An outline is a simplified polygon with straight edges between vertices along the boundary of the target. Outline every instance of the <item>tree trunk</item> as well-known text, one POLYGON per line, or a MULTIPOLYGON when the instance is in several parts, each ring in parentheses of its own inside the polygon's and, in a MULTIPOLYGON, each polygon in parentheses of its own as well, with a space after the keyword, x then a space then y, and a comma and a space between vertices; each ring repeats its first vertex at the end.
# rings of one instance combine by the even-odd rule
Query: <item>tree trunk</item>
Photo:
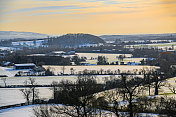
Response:
POLYGON ((114 108, 115 112, 115 115, 118 117, 119 117, 118 109, 114 108))
POLYGON ((35 97, 35 93, 34 88, 32 88, 33 96, 32 100, 32 104, 34 104, 35 97))
POLYGON ((158 91, 159 93, 158 88, 158 83, 156 81, 155 86, 155 95, 158 95, 158 91))
POLYGON ((80 109, 79 108, 75 109, 77 110, 77 113, 78 117, 80 117, 80 109))
POLYGON ((130 95, 129 105, 130 117, 133 117, 133 111, 132 98, 132 94, 130 94, 130 95))
POLYGON ((149 97, 151 95, 150 92, 150 85, 148 86, 149 90, 149 97))
POLYGON ((29 97, 27 95, 27 103, 29 106, 29 97))
POLYGON ((87 117, 86 108, 87 107, 83 106, 84 113, 84 117, 87 117))

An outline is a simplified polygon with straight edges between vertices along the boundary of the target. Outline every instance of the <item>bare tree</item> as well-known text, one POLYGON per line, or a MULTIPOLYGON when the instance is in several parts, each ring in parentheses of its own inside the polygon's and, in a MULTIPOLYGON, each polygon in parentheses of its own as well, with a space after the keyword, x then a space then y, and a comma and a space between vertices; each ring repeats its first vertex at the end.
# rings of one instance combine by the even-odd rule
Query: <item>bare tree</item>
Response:
POLYGON ((61 67, 62 73, 64 75, 66 69, 65 66, 63 66, 61 67))
POLYGON ((103 74, 104 71, 101 67, 100 72, 100 74, 103 74))
POLYGON ((7 85, 6 80, 8 79, 4 77, 5 78, 1 78, 1 80, 3 81, 5 88, 7 85))
POLYGON ((125 55, 119 55, 118 58, 120 61, 123 61, 125 57, 125 55))
POLYGON ((163 72, 153 71, 151 75, 152 79, 151 77, 151 82, 153 82, 153 86, 155 90, 154 93, 154 95, 158 95, 159 93, 159 91, 160 87, 165 85, 164 79, 165 81, 166 77, 164 76, 165 75, 161 73, 163 72))
POLYGON ((38 98, 39 91, 36 89, 35 85, 37 84, 34 78, 29 78, 28 81, 29 85, 31 85, 31 87, 30 87, 32 91, 32 102, 34 105, 35 101, 35 98, 38 98))
POLYGON ((75 69, 74 68, 70 68, 71 75, 74 75, 75 69))
POLYGON ((33 108, 33 112, 35 117, 58 117, 55 113, 51 112, 51 106, 47 105, 39 105, 41 106, 37 106, 33 108))
POLYGON ((27 103, 29 106, 30 100, 30 99, 32 92, 30 88, 23 88, 25 89, 21 89, 19 90, 23 93, 24 97, 25 98, 26 98, 27 103))
POLYGON ((30 101, 31 96, 32 97, 32 101, 33 105, 35 102, 35 98, 38 98, 38 95, 39 93, 35 86, 36 84, 35 79, 34 78, 30 78, 24 81, 24 83, 25 86, 30 86, 28 88, 20 89, 20 90, 23 94, 24 98, 26 98, 28 105, 30 101))
POLYGON ((52 104, 48 105, 41 105, 33 108, 33 112, 35 117, 94 117, 95 114, 96 116, 100 117, 101 114, 99 113, 90 113, 86 115, 88 116, 86 116, 82 113, 82 109, 78 107, 67 105, 55 104, 52 104))
POLYGON ((145 81, 145 85, 146 89, 146 91, 148 87, 148 91, 149 97, 151 95, 152 81, 152 72, 154 72, 154 70, 150 69, 150 70, 147 68, 144 69, 144 67, 141 71, 143 75, 145 81))
POLYGON ((114 88, 116 89, 105 91, 104 94, 105 99, 106 98, 110 105, 111 108, 112 106, 112 113, 113 111, 116 115, 117 117, 121 116, 119 114, 121 108, 120 103, 120 98, 121 96, 118 88, 114 88))
POLYGON ((125 98, 128 102, 129 103, 128 108, 130 113, 130 117, 133 117, 134 115, 134 110, 133 112, 134 108, 133 101, 137 96, 138 98, 138 94, 142 91, 141 90, 140 86, 144 83, 144 80, 142 78, 130 76, 128 74, 128 76, 125 74, 121 74, 121 79, 122 77, 121 81, 122 79, 121 85, 121 89, 120 87, 121 91, 119 91, 123 94, 121 95, 125 95, 125 98))
POLYGON ((55 94, 58 88, 57 85, 60 84, 56 81, 54 81, 50 84, 53 85, 53 88, 50 89, 53 91, 53 96, 55 99, 55 94))
POLYGON ((167 83, 167 86, 172 93, 176 94, 176 85, 175 87, 176 83, 176 80, 174 81, 175 85, 171 85, 170 83, 167 83))
MULTIPOLYGON (((23 88, 25 89, 20 89, 20 90, 23 94, 23 95, 29 105, 30 102, 30 99, 32 92, 31 88, 23 88)), ((28 85, 28 81, 26 79, 24 82, 24 85, 28 85)))
POLYGON ((79 76, 77 81, 74 83, 70 81, 63 81, 59 84, 63 85, 56 91, 55 98, 55 103, 59 103, 65 105, 66 105, 66 107, 64 106, 65 109, 62 110, 60 106, 58 111, 63 112, 68 115, 73 114, 72 112, 74 112, 74 115, 71 116, 75 117, 73 116, 82 117, 89 117, 87 116, 95 111, 92 107, 92 100, 96 99, 94 94, 98 92, 102 89, 102 86, 97 84, 96 80, 95 80, 91 77, 92 78, 87 77, 79 76), (71 109, 68 109, 68 106, 72 106, 70 108, 74 110, 72 111, 69 110, 71 109))
POLYGON ((91 77, 92 78, 87 77, 79 76, 78 80, 75 82, 74 83, 70 81, 63 81, 60 83, 61 87, 58 88, 55 93, 55 103, 57 104, 49 105, 44 105, 34 110, 34 115, 37 117, 89 117, 94 114, 98 116, 97 110, 95 107, 95 103, 100 106, 102 99, 98 99, 98 102, 95 97, 95 93, 99 92, 102 88, 102 86, 98 85, 97 84, 95 80, 91 77))

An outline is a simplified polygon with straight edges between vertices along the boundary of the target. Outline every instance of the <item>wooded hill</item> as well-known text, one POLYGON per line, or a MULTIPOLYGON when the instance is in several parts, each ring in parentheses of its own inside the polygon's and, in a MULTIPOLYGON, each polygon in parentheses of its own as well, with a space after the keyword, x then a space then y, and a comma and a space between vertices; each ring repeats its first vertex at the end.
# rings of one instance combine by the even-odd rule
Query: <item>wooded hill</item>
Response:
POLYGON ((48 45, 51 46, 56 46, 65 47, 63 48, 68 47, 77 47, 89 44, 94 44, 105 43, 104 40, 103 40, 99 37, 89 34, 85 34, 80 33, 76 34, 68 34, 58 37, 50 37, 48 40, 48 45))

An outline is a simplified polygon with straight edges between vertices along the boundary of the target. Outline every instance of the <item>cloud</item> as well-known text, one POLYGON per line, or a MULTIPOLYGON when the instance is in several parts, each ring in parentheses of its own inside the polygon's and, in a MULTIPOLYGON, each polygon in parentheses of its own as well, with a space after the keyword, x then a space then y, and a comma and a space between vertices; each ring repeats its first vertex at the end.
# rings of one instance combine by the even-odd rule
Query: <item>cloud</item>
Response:
POLYGON ((36 16, 49 15, 57 15, 61 14, 72 13, 71 11, 57 11, 53 12, 47 12, 37 13, 33 13, 27 16, 36 16))
POLYGON ((74 6, 45 6, 43 7, 38 7, 24 8, 11 11, 5 12, 4 14, 14 13, 27 12, 33 11, 46 10, 53 10, 66 9, 83 9, 88 8, 90 7, 86 7, 74 6))
POLYGON ((133 3, 138 3, 134 1, 133 2, 131 1, 125 0, 127 1, 122 1, 118 0, 120 1, 114 0, 80 0, 78 1, 85 2, 103 2, 105 4, 120 4, 133 3))
POLYGON ((176 1, 174 0, 164 0, 166 1, 161 0, 160 4, 176 4, 176 1))
POLYGON ((101 15, 114 14, 114 15, 119 14, 125 14, 132 13, 141 12, 137 10, 131 10, 129 11, 116 11, 102 12, 90 13, 86 13, 83 15, 101 15))

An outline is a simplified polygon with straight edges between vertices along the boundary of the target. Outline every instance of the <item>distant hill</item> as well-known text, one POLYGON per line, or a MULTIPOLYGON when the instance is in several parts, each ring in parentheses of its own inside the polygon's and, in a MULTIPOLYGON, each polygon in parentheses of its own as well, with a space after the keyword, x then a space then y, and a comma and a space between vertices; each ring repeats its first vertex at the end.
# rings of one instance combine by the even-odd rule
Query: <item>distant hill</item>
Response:
POLYGON ((50 35, 37 33, 29 32, 23 32, 9 31, 0 31, 0 40, 5 39, 35 39, 46 38, 48 38, 46 37, 50 35))
POLYGON ((77 47, 86 45, 105 43, 105 41, 99 37, 89 34, 85 34, 79 33, 77 34, 68 34, 55 38, 50 38, 48 42, 49 45, 53 45, 63 47, 77 47))
POLYGON ((98 36, 98 37, 93 35, 87 34, 80 34, 82 33, 76 34, 68 34, 58 37, 53 38, 51 39, 52 36, 56 36, 57 35, 41 34, 42 33, 27 32, 9 31, 0 31, 0 40, 16 39, 15 40, 15 41, 22 40, 39 39, 47 39, 48 35, 50 38, 50 43, 52 39, 53 40, 56 40, 49 44, 60 45, 65 44, 62 46, 75 46, 87 44, 91 44, 104 43, 104 41, 115 41, 120 39, 121 40, 128 40, 126 41, 132 40, 130 41, 137 40, 149 40, 160 39, 162 40, 167 39, 176 40, 176 33, 172 33, 158 34, 140 34, 122 35, 104 35, 98 36))
POLYGON ((115 41, 116 39, 127 40, 146 40, 161 39, 176 39, 176 33, 168 33, 164 34, 141 34, 127 35, 106 35, 98 36, 101 38, 106 41, 115 41))

